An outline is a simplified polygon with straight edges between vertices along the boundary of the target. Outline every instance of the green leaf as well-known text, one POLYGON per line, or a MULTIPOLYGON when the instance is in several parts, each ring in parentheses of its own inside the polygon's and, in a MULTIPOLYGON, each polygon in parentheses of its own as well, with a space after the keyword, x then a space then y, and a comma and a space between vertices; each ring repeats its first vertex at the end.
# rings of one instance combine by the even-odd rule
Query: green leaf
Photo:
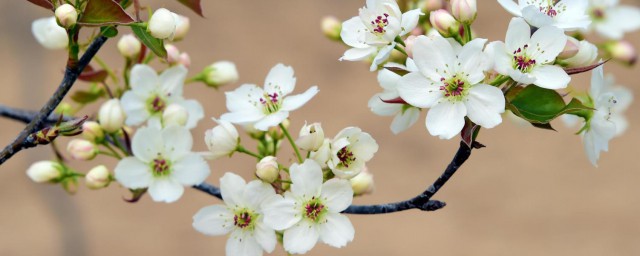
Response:
POLYGON ((118 3, 113 0, 88 0, 85 8, 78 23, 82 25, 89 26, 121 25, 129 24, 134 22, 134 20, 118 3))
POLYGON ((131 28, 134 33, 143 44, 158 56, 162 58, 166 58, 167 54, 166 50, 164 46, 163 40, 155 38, 148 33, 144 27, 136 26, 131 26, 131 28))
POLYGON ((554 129, 550 126, 538 124, 547 124, 562 114, 572 114, 591 109, 583 105, 579 100, 574 98, 566 105, 563 98, 557 91, 541 88, 534 85, 530 85, 523 88, 519 88, 512 93, 507 94, 507 108, 516 115, 541 128, 554 129))
POLYGON ((42 7, 46 9, 53 10, 54 7, 51 1, 49 0, 26 0, 38 6, 42 7))
POLYGON ((184 5, 189 8, 202 17, 204 17, 201 6, 200 0, 176 0, 180 3, 184 5))
POLYGON ((116 36, 117 36, 118 32, 117 28, 114 26, 104 26, 100 28, 101 32, 102 35, 108 38, 112 38, 116 36))
POLYGON ((77 91, 75 92, 70 96, 72 100, 78 103, 83 104, 87 104, 93 102, 97 100, 105 94, 104 90, 101 89, 101 88, 95 87, 88 91, 77 91))

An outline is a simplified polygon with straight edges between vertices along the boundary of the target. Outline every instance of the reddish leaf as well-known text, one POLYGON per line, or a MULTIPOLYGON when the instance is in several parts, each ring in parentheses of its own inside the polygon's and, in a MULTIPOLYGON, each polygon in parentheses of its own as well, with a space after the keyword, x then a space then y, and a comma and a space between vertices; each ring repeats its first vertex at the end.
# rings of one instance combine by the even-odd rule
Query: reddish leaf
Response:
POLYGON ((90 26, 120 25, 124 25, 129 24, 134 22, 134 20, 118 3, 113 0, 88 0, 86 6, 80 19, 78 23, 83 25, 90 26))
POLYGON ((386 99, 381 99, 383 102, 393 104, 408 104, 405 100, 400 97, 397 97, 397 98, 385 100, 386 99))
POLYGON ((468 120, 465 120, 465 125, 462 130, 460 134, 461 137, 463 142, 470 148, 475 147, 474 144, 475 138, 473 137, 477 136, 477 131, 479 131, 480 126, 479 126, 468 120))
POLYGON ((569 68, 565 69, 565 72, 570 75, 577 74, 585 72, 587 72, 600 66, 609 61, 610 60, 608 60, 588 66, 583 67, 569 68))
POLYGON ((38 6, 48 9, 53 10, 54 7, 51 1, 49 0, 26 0, 38 6))
POLYGON ((107 71, 103 70, 89 70, 85 69, 79 76, 78 79, 89 82, 102 82, 106 79, 108 75, 107 71))
POLYGON ((186 6, 202 17, 204 17, 201 6, 200 0, 179 0, 177 1, 186 6))

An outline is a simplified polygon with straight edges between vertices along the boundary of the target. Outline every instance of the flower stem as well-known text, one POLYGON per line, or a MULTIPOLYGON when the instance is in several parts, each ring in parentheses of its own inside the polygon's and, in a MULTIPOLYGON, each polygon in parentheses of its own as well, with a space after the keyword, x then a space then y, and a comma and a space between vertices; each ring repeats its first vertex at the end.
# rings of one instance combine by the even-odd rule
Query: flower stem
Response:
POLYGON ((510 79, 510 77, 508 76, 500 75, 490 83, 490 85, 495 86, 499 86, 510 79))
POLYGON ((282 124, 279 124, 279 125, 285 135, 292 146, 294 150, 297 157, 299 163, 303 163, 303 159, 297 146, 291 136, 287 129, 282 124))
POLYGON ((244 146, 239 145, 236 147, 236 151, 242 153, 252 156, 258 159, 259 160, 263 158, 262 156, 256 153, 250 151, 243 147, 244 146))
POLYGON ((113 155, 115 157, 119 159, 123 159, 122 158, 110 145, 109 147, 109 143, 104 143, 103 146, 109 150, 113 155))
POLYGON ((118 79, 116 75, 113 70, 109 68, 109 67, 102 59, 97 56, 94 56, 94 59, 98 64, 101 67, 106 71, 109 76, 113 81, 113 82, 117 84, 118 83, 118 79))
POLYGON ((472 41, 472 36, 470 24, 466 24, 466 23, 462 26, 464 26, 464 38, 465 44, 471 41, 472 41))
POLYGON ((404 54, 405 56, 409 56, 408 55, 405 50, 400 47, 397 45, 393 48, 400 52, 404 54))

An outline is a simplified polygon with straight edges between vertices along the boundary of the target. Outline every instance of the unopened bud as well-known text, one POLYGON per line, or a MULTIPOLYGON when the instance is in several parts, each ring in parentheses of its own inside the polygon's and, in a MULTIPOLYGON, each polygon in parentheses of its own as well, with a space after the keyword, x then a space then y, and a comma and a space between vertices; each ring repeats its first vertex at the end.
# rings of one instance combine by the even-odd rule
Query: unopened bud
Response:
POLYGON ((44 47, 48 49, 65 49, 68 45, 69 40, 66 29, 60 26, 57 22, 55 17, 48 17, 35 20, 32 24, 32 32, 38 42, 44 47))
POLYGON ((189 54, 185 52, 181 53, 178 60, 178 64, 180 64, 186 67, 187 68, 189 68, 191 64, 191 60, 189 54))
POLYGON ((205 132, 205 142, 211 153, 209 159, 215 159, 224 156, 228 156, 234 153, 239 144, 239 135, 236 129, 232 124, 227 121, 214 119, 218 124, 217 126, 205 132))
POLYGON ((238 73, 235 65, 233 62, 225 61, 218 61, 205 68, 203 72, 203 81, 209 86, 216 88, 226 84, 233 83, 238 81, 238 73))
POLYGON ((166 58, 167 62, 171 65, 176 64, 179 60, 180 56, 180 52, 178 48, 175 46, 171 44, 166 44, 165 47, 166 53, 167 51, 167 56, 166 58))
POLYGON ((453 16, 459 21, 466 24, 470 24, 476 19, 477 13, 477 5, 476 0, 451 0, 452 12, 453 16))
POLYGON ((368 170, 365 166, 364 169, 357 175, 351 179, 350 180, 351 185, 355 196, 372 193, 374 189, 374 181, 373 176, 368 170))
POLYGON ((322 19, 321 26, 323 34, 328 38, 334 40, 338 41, 341 40, 340 34, 341 32, 342 27, 342 23, 335 17, 331 16, 327 16, 322 19))
POLYGON ((594 45, 585 40, 579 42, 579 48, 578 53, 573 56, 562 61, 569 67, 582 67, 591 65, 595 62, 598 55, 598 48, 594 45))
POLYGON ((580 48, 580 41, 572 37, 567 37, 567 41, 565 47, 562 52, 558 55, 558 58, 563 59, 567 59, 575 56, 579 52, 580 48))
POLYGON ((310 157, 312 159, 318 163, 322 168, 326 168, 327 167, 327 163, 331 156, 331 140, 329 139, 324 139, 323 143, 320 148, 316 151, 315 152, 311 152, 310 157))
POLYGON ((405 42, 405 52, 407 53, 408 57, 413 58, 413 54, 412 53, 413 47, 417 38, 417 36, 413 35, 411 35, 407 37, 404 42, 405 42))
POLYGON ((261 159, 256 165, 256 176, 263 181, 268 183, 272 183, 279 178, 279 169, 276 157, 268 156, 261 159))
POLYGON ((99 189, 108 186, 111 180, 110 173, 106 166, 100 165, 91 169, 85 176, 85 183, 88 188, 93 189, 99 189))
POLYGON ((424 10, 426 10, 426 12, 429 12, 437 10, 444 9, 446 6, 446 4, 444 0, 426 0, 424 3, 424 10))
POLYGON ((59 163, 51 161, 39 161, 32 164, 27 170, 27 174, 32 181, 39 183, 52 182, 62 176, 62 167, 59 163))
MULTIPOLYGON (((267 131, 268 135, 275 139, 279 140, 283 138, 284 138, 284 134, 279 125, 275 126, 270 127, 267 131)), ((282 121, 281 124, 285 129, 288 129, 290 125, 290 123, 289 119, 286 119, 282 121)))
POLYGON ((86 140, 94 142, 101 142, 104 138, 104 133, 102 127, 97 122, 93 121, 86 121, 82 126, 82 135, 86 140))
POLYGON ((76 24, 78 16, 77 10, 72 5, 68 4, 64 4, 55 9, 55 15, 59 23, 62 27, 68 28, 76 24))
POLYGON ((627 65, 632 65, 636 63, 637 57, 637 53, 634 47, 630 42, 626 41, 616 41, 606 45, 605 48, 608 52, 612 59, 619 61, 627 65))
POLYGON ((320 123, 313 123, 309 125, 304 125, 301 129, 299 133, 299 137, 296 141, 296 145, 300 148, 304 150, 311 151, 315 151, 319 149, 322 145, 325 138, 323 130, 320 123))
POLYGON ((151 17, 148 22, 148 30, 153 37, 160 39, 165 39, 172 38, 176 31, 176 15, 170 11, 164 8, 160 8, 155 11, 151 17))
POLYGON ((102 104, 98 114, 99 116, 98 120, 103 130, 109 133, 114 133, 121 129, 124 124, 125 118, 126 117, 118 99, 111 99, 102 104))
POLYGON ((131 34, 128 34, 121 37, 117 44, 117 47, 121 55, 125 57, 130 59, 136 57, 140 53, 141 49, 141 43, 135 36, 131 34))
POLYGON ((173 125, 184 126, 187 122, 189 114, 187 109, 183 106, 175 103, 167 106, 163 112, 162 117, 163 125, 166 126, 173 125))
POLYGON ((187 33, 188 33, 190 26, 190 22, 189 18, 181 15, 177 15, 176 22, 176 28, 174 36, 172 40, 173 41, 179 41, 185 38, 187 33))
POLYGON ((459 29, 460 25, 450 13, 443 9, 441 9, 436 11, 432 11, 430 15, 430 21, 433 27, 437 29, 440 34, 445 37, 449 37, 456 33, 459 29))
POLYGON ((98 153, 98 148, 94 143, 87 140, 81 139, 72 139, 67 146, 67 150, 70 154, 73 159, 80 160, 90 160, 94 158, 98 153))

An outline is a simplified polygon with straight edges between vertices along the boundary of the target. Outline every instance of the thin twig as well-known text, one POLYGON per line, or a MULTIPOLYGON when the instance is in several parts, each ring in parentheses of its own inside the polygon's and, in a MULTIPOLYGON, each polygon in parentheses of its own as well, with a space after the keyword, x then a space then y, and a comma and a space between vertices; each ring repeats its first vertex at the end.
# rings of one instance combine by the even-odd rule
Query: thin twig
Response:
POLYGON ((19 134, 15 140, 4 148, 0 154, 0 165, 10 158, 18 152, 25 148, 35 146, 30 144, 27 140, 28 136, 38 130, 46 121, 53 111, 59 104, 71 88, 80 74, 89 63, 108 38, 100 36, 95 38, 84 54, 78 62, 69 62, 65 70, 64 77, 58 88, 38 113, 24 129, 19 134))
MULTIPOLYGON (((34 111, 19 109, 0 104, 0 116, 4 117, 21 122, 27 124, 31 122, 38 114, 38 112, 34 111)), ((35 130, 43 129, 46 126, 52 125, 58 122, 60 115, 56 114, 52 114, 44 120, 42 125, 35 130)), ((75 119, 70 116, 63 116, 62 121, 69 121, 75 119)))

